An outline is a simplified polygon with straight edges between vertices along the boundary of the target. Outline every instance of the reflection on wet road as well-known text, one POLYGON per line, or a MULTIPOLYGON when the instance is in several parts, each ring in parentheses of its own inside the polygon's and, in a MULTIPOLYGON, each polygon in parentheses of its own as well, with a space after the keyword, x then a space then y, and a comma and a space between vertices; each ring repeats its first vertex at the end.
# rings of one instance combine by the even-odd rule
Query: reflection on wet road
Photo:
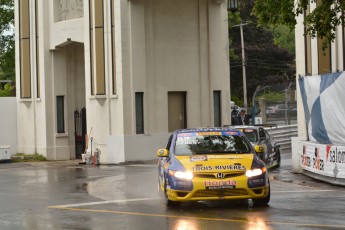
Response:
POLYGON ((271 183, 272 192, 269 207, 254 207, 251 201, 238 201, 196 202, 183 204, 180 208, 166 208, 161 195, 157 190, 157 168, 155 164, 116 166, 80 166, 72 162, 68 164, 46 163, 25 165, 21 167, 6 166, 0 169, 0 229, 151 229, 209 229, 213 230, 222 229, 245 229, 249 230, 266 229, 338 229, 345 228, 344 212, 345 192, 343 188, 328 185, 316 182, 301 175, 291 175, 289 164, 283 163, 281 168, 274 171, 271 183), (285 178, 280 181, 273 178, 285 178))

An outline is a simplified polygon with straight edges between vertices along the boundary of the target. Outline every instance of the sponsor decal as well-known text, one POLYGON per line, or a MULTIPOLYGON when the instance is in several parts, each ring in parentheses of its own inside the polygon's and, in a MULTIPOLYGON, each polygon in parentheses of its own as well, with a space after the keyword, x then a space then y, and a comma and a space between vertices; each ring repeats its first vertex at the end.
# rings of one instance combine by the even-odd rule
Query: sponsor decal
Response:
POLYGON ((329 152, 329 153, 327 161, 332 163, 336 163, 343 164, 345 163, 345 150, 341 151, 342 150, 338 150, 337 146, 336 148, 330 151, 329 152))
POLYGON ((196 135, 203 136, 219 135, 221 135, 221 132, 199 132, 197 133, 196 134, 196 135))
POLYGON ((195 138, 185 137, 178 137, 176 141, 176 145, 188 145, 193 144, 193 145, 197 144, 197 140, 195 138))
POLYGON ((193 162, 206 161, 208 160, 207 156, 200 155, 202 156, 191 156, 190 158, 190 162, 193 162))
POLYGON ((324 162, 321 158, 320 160, 320 149, 317 147, 315 147, 315 157, 313 159, 313 168, 315 169, 324 171, 324 162))
POLYGON ((204 181, 205 188, 208 190, 212 190, 227 189, 232 189, 236 187, 237 182, 233 180, 220 181, 208 180, 209 181, 204 181))
POLYGON ((213 169, 212 166, 196 166, 191 168, 193 169, 191 170, 196 171, 208 171, 213 169))
MULTIPOLYGON (((325 166, 325 162, 324 161, 320 156, 320 147, 316 146, 314 146, 314 150, 312 153, 313 154, 311 157, 311 151, 308 155, 307 149, 307 145, 303 145, 303 152, 301 156, 301 162, 302 166, 304 166, 312 168, 316 170, 319 170, 324 171, 325 166)), ((308 149, 310 150, 310 148, 308 149)))
POLYGON ((215 166, 215 169, 218 170, 246 170, 246 167, 241 165, 222 165, 220 166, 215 166))
POLYGON ((208 159, 244 159, 244 158, 243 156, 235 155, 232 156, 228 155, 229 156, 225 155, 210 155, 209 154, 208 159))
POLYGON ((202 171, 219 170, 242 170, 242 171, 246 170, 246 167, 242 165, 217 165, 213 167, 211 166, 206 166, 198 165, 194 167, 192 167, 193 172, 194 171, 202 171))
POLYGON ((303 152, 301 162, 302 160, 302 165, 305 166, 310 167, 311 165, 311 160, 309 156, 307 156, 307 154, 306 150, 307 146, 305 145, 303 145, 303 152))
POLYGON ((197 134, 193 133, 180 133, 176 136, 179 137, 187 137, 194 136, 197 134))
POLYGON ((239 135, 239 132, 235 132, 234 131, 230 132, 224 132, 225 135, 239 135))

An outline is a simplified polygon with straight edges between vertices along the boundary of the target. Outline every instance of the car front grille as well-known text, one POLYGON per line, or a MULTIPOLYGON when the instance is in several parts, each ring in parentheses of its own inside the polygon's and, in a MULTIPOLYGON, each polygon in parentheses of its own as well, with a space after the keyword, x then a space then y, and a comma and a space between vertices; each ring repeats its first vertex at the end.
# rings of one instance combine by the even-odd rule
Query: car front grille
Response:
MULTIPOLYGON (((202 178, 213 179, 217 179, 217 174, 219 173, 194 173, 194 177, 197 178, 202 178)), ((242 172, 227 173, 223 173, 224 177, 224 179, 228 178, 232 178, 244 175, 246 173, 241 171, 242 172)))
POLYGON ((230 189, 226 190, 200 190, 194 193, 193 197, 218 197, 220 196, 225 197, 240 196, 244 196, 248 195, 248 192, 244 189, 230 189))

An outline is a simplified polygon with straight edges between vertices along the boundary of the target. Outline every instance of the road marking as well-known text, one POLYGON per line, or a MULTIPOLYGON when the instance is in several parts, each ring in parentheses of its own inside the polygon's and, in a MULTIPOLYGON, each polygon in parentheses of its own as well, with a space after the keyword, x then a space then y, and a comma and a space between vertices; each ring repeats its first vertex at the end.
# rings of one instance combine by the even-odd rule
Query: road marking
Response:
MULTIPOLYGON (((253 225, 257 225, 250 220, 227 219, 223 218, 211 218, 192 216, 169 215, 163 214, 153 214, 134 212, 116 211, 112 210, 92 209, 74 208, 70 207, 55 206, 51 206, 48 208, 61 209, 59 210, 80 211, 84 212, 105 213, 109 213, 123 215, 141 216, 156 217, 170 218, 179 219, 189 219, 198 220, 215 221, 230 222, 241 223, 245 223, 253 225)), ((338 225, 316 224, 301 223, 291 222, 276 222, 264 221, 265 224, 270 225, 286 225, 302 227, 307 227, 328 228, 345 229, 345 225, 338 225)))
POLYGON ((128 202, 143 201, 154 200, 158 200, 162 198, 138 198, 140 199, 135 199, 117 200, 104 201, 94 202, 82 203, 72 204, 60 205, 54 206, 50 206, 47 208, 52 208, 59 209, 77 207, 81 207, 95 205, 103 204, 116 203, 124 203, 128 202))
MULTIPOLYGON (((49 206, 49 208, 63 208, 80 207, 96 205, 105 204, 116 203, 120 203, 133 202, 140 201, 159 200, 163 198, 136 198, 138 199, 134 199, 114 200, 104 201, 94 202, 80 203, 74 204, 70 204, 53 206, 49 206)), ((294 191, 272 191, 272 194, 279 193, 308 193, 327 192, 332 192, 336 190, 296 190, 294 191)))
POLYGON ((159 166, 156 164, 152 165, 154 164, 150 164, 144 165, 139 164, 135 165, 126 165, 126 167, 147 167, 156 168, 159 166))
POLYGON ((296 190, 294 191, 272 191, 273 195, 275 193, 310 193, 325 192, 332 192, 336 190, 296 190))

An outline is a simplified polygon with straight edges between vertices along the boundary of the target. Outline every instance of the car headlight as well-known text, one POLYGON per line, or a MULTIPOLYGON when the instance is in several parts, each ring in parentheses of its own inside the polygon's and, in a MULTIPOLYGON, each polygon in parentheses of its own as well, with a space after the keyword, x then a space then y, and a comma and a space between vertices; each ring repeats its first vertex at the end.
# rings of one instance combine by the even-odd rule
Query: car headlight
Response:
POLYGON ((265 171, 266 173, 266 169, 265 167, 263 168, 260 169, 260 168, 249 170, 246 171, 246 175, 248 178, 258 176, 264 173, 265 171))
POLYGON ((193 179, 193 173, 189 171, 183 172, 185 171, 177 171, 169 170, 169 174, 174 177, 181 179, 184 179, 189 180, 193 179))

